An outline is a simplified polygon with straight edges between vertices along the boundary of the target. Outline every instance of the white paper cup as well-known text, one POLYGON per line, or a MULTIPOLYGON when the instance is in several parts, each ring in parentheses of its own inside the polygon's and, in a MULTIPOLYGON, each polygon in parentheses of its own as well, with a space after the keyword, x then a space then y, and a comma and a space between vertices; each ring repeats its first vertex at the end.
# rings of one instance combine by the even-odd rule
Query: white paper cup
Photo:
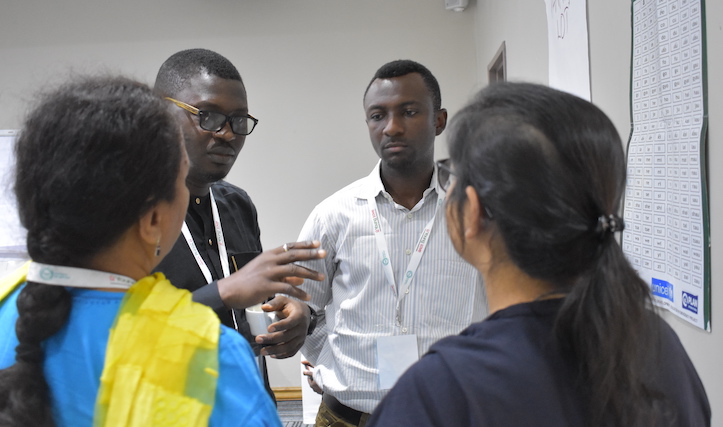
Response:
POLYGON ((245 313, 247 321, 250 327, 251 334, 255 336, 266 334, 268 333, 268 326, 277 321, 277 317, 275 312, 266 312, 261 309, 261 303, 253 306, 246 308, 245 313))

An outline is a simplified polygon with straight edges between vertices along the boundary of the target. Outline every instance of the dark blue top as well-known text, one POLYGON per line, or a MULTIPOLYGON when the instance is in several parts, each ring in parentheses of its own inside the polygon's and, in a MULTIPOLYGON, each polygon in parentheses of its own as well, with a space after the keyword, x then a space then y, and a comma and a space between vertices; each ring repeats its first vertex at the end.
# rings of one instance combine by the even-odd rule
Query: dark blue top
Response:
MULTIPOLYGON (((574 363, 572 355, 561 350, 554 341, 553 324, 562 300, 557 299, 515 305, 496 312, 482 322, 472 325, 459 335, 446 338, 436 343, 422 359, 408 370, 376 409, 367 426, 555 426, 588 426, 588 407, 583 393, 575 382, 574 363)), ((670 409, 679 416, 677 421, 669 425, 686 426, 710 426, 710 407, 701 382, 678 338, 669 326, 655 316, 660 325, 660 343, 665 364, 654 364, 653 381, 655 388, 664 392, 670 409)))

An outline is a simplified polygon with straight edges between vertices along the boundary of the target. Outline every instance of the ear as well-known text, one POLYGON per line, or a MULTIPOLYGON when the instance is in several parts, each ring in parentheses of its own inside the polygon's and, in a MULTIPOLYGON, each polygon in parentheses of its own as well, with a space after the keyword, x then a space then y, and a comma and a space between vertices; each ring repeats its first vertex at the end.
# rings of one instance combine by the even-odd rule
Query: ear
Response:
POLYGON ((149 248, 149 253, 154 255, 156 246, 157 246, 162 236, 161 222, 162 214, 159 208, 160 204, 155 206, 143 215, 141 217, 138 221, 138 225, 139 235, 143 244, 149 248))
POLYGON ((437 136, 441 134, 445 130, 447 122, 448 114, 446 109, 443 108, 435 113, 435 127, 437 136))
POLYGON ((467 202, 464 207, 464 224, 465 228, 464 232, 466 240, 467 239, 473 238, 480 234, 484 227, 481 215, 481 207, 479 202, 479 198, 473 186, 466 186, 465 191, 467 198, 467 202))

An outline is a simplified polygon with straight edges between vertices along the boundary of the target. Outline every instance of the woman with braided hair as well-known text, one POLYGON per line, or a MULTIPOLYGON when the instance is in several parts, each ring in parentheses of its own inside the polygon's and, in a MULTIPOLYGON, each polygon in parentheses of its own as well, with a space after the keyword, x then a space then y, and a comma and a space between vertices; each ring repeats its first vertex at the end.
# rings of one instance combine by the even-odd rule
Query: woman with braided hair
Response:
POLYGON ((448 232, 457 251, 483 274, 491 316, 457 335, 440 341, 400 379, 370 419, 370 425, 427 426, 710 426, 711 411, 702 383, 675 333, 652 309, 649 286, 634 272, 614 236, 625 227, 618 213, 625 184, 626 167, 621 141, 611 121, 594 105, 572 95, 539 85, 505 82, 484 88, 453 120, 448 138, 450 155, 447 206, 448 232))
POLYGON ((188 163, 179 128, 166 102, 142 84, 120 77, 80 78, 46 95, 29 115, 15 145, 16 169, 15 190, 22 224, 27 228, 27 250, 33 262, 13 279, 0 284, 0 426, 166 425, 280 425, 279 417, 261 382, 250 347, 240 335, 226 330, 210 308, 192 302, 190 293, 174 288, 161 273, 148 275, 177 241, 190 197, 185 184, 188 163))

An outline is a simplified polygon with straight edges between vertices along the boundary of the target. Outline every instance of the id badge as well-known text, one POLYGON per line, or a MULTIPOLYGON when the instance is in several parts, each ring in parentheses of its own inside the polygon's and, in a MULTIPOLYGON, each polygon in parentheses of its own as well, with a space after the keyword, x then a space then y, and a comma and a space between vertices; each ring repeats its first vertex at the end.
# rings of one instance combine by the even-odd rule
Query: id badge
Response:
POLYGON ((400 335, 398 336, 385 336, 377 338, 377 356, 380 386, 381 391, 391 389, 396 382, 406 369, 419 360, 418 348, 416 335, 400 335))

